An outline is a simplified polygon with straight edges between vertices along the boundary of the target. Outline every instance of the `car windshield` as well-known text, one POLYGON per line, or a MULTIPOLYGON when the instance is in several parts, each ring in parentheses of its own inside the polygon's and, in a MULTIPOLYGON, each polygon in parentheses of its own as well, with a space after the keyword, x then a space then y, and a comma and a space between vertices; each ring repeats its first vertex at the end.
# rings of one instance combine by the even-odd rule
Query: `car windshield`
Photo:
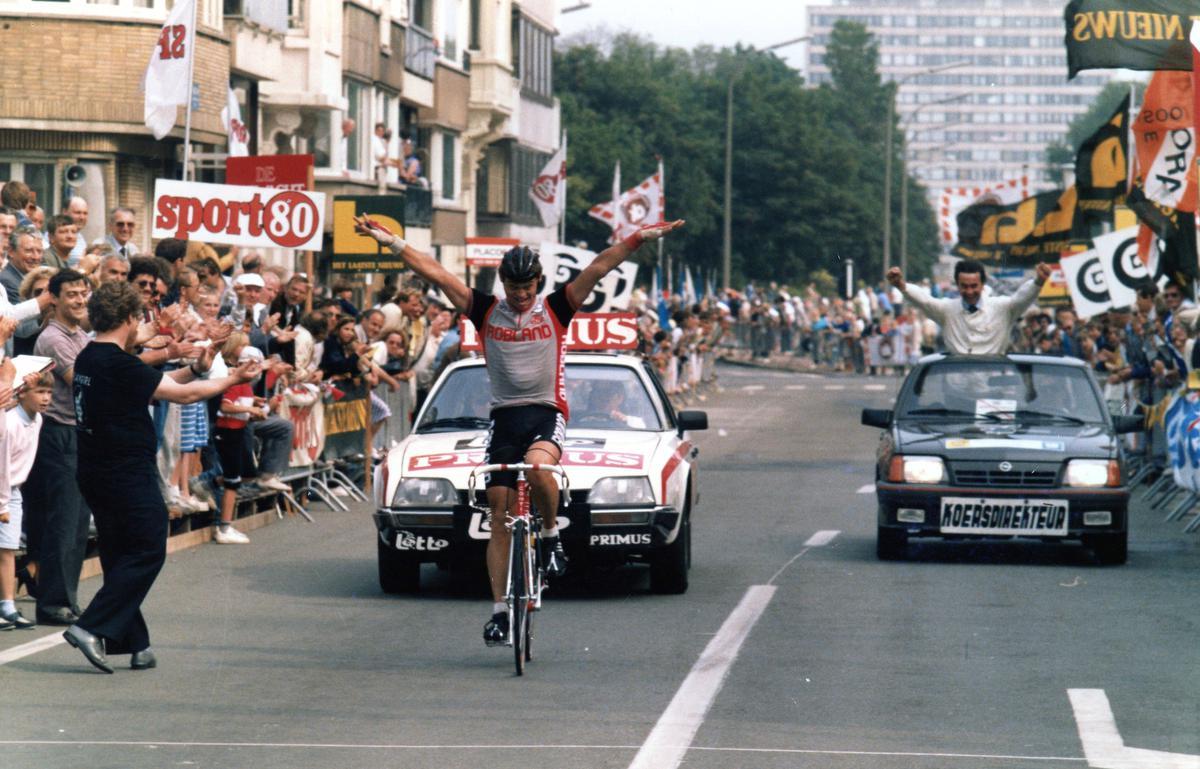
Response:
POLYGON ((1070 366, 1033 363, 989 362, 964 362, 933 363, 922 370, 896 410, 900 418, 924 419, 955 418, 985 419, 991 421, 1019 419, 1029 421, 1043 420, 1077 423, 1100 423, 1104 421, 1104 411, 1085 369, 1070 366))
MULTIPOLYGON (((625 366, 568 364, 565 370, 571 428, 587 428, 660 431, 662 423, 650 395, 635 370, 625 366)), ((446 431, 488 427, 491 393, 486 368, 482 366, 466 366, 450 372, 433 394, 416 429, 420 432, 446 431)))

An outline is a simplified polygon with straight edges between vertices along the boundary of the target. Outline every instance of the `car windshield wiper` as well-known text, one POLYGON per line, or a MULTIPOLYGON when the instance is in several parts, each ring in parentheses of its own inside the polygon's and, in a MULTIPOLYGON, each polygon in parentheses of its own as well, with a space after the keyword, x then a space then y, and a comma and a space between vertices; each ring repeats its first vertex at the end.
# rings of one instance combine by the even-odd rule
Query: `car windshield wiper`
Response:
POLYGON ((420 429, 453 428, 485 428, 490 426, 490 420, 486 418, 474 416, 458 416, 460 417, 440 418, 420 425, 420 429))
POLYGON ((996 416, 995 412, 983 413, 981 414, 959 409, 952 409, 941 407, 926 408, 914 409, 906 412, 902 417, 923 416, 933 416, 958 417, 973 419, 988 419, 992 421, 999 421, 1001 417, 996 416))
POLYGON ((1066 421, 1070 423, 1082 425, 1087 424, 1086 420, 1071 415, 1023 409, 1012 411, 993 412, 1007 417, 1010 416, 1019 419, 1045 419, 1066 421))

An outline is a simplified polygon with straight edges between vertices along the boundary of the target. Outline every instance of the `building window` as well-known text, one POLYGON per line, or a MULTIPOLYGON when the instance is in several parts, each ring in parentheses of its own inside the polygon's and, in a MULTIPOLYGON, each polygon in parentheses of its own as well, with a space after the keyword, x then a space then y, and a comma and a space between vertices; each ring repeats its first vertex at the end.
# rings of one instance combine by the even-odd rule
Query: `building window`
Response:
POLYGON ((347 101, 347 108, 346 117, 355 123, 354 128, 344 140, 345 148, 344 169, 351 171, 361 171, 364 167, 363 159, 364 145, 363 137, 372 129, 367 125, 366 106, 366 87, 354 80, 344 80, 344 96, 347 101))
POLYGON ((522 94, 549 101, 553 97, 552 84, 552 59, 553 37, 550 32, 535 24, 523 15, 516 13, 514 17, 513 30, 513 60, 514 74, 520 81, 522 94))
POLYGON ((458 46, 458 20, 459 0, 442 0, 442 36, 441 55, 448 60, 457 62, 459 53, 458 46))
POLYGON ((415 25, 427 31, 433 29, 432 8, 432 0, 409 0, 409 20, 412 25, 415 25))
POLYGON ((457 159, 456 144, 456 135, 449 132, 442 132, 441 175, 441 191, 440 195, 443 200, 452 201, 457 199, 456 178, 456 163, 457 159))
POLYGON ((47 220, 51 215, 59 212, 60 206, 55 195, 56 187, 55 165, 51 163, 34 163, 16 162, 5 159, 0 161, 0 179, 24 182, 36 195, 36 203, 45 212, 47 220))

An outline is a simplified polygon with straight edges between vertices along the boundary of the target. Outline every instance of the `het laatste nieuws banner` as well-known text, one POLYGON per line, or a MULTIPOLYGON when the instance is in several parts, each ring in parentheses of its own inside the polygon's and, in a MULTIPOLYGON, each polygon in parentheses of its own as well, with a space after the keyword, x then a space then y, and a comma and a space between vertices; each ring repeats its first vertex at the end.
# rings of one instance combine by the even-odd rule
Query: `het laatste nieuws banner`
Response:
POLYGON ((1064 9, 1065 39, 1070 77, 1083 70, 1121 68, 1146 71, 1163 70, 1192 70, 1192 63, 1189 36, 1193 20, 1200 17, 1200 5, 1192 0, 1071 0, 1064 9))

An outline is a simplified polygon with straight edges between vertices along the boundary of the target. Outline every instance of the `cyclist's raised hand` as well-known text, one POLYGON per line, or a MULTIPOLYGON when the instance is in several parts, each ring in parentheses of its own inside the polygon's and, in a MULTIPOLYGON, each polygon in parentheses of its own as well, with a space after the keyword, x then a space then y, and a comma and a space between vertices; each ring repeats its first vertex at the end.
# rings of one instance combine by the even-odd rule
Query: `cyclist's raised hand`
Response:
POLYGON ((684 226, 686 220, 676 220, 671 222, 660 222, 656 224, 648 225, 642 227, 632 236, 630 245, 635 248, 644 242, 656 240, 675 230, 684 226))
POLYGON ((355 230, 358 234, 370 236, 383 245, 390 245, 396 239, 396 235, 390 231, 387 227, 371 219, 366 215, 362 215, 354 218, 355 224, 355 230))

